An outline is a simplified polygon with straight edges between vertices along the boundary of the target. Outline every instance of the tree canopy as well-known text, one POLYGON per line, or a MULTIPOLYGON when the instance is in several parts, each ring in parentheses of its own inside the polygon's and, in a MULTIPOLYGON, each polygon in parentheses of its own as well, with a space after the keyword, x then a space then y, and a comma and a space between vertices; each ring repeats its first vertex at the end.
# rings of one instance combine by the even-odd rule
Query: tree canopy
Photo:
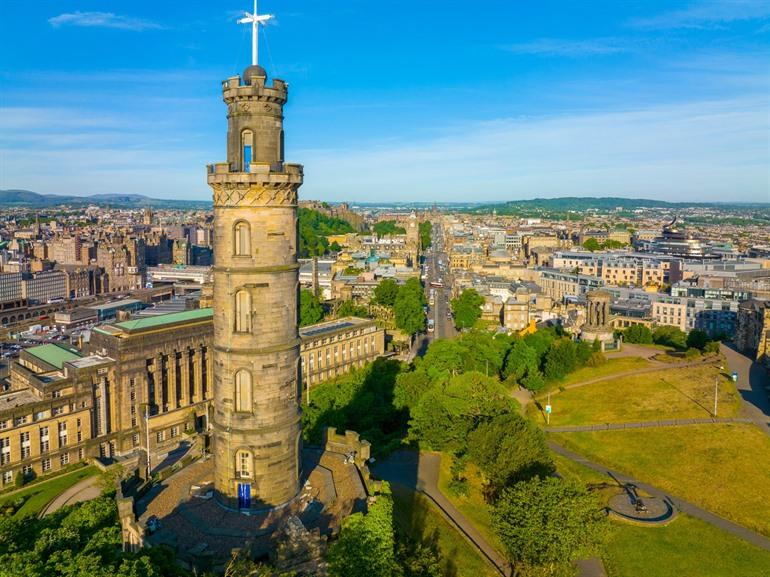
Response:
POLYGON ((374 224, 373 229, 374 233, 381 237, 382 236, 391 234, 400 235, 406 234, 406 229, 402 227, 397 225, 395 220, 384 220, 374 224))
POLYGON ((420 242, 421 250, 425 251, 431 246, 432 242, 432 223, 429 221, 424 221, 419 224, 419 228, 420 242))
POLYGON ((299 258, 306 258, 323 255, 330 250, 327 235, 342 234, 356 232, 350 223, 342 219, 328 216, 316 210, 305 208, 298 208, 299 245, 299 258))
POLYGON ((369 316, 369 312, 367 306, 357 305, 353 300, 346 300, 341 303, 337 310, 337 317, 341 318, 342 317, 353 316, 365 318, 369 316))
POLYGON ((383 306, 392 307, 394 306, 399 290, 399 284, 393 279, 387 278, 384 279, 375 287, 374 292, 373 299, 375 303, 383 306))
POLYGON ((553 474, 554 468, 543 432, 530 421, 516 413, 504 413, 482 423, 468 436, 468 454, 472 461, 478 465, 486 479, 485 491, 489 499, 494 499, 503 488, 516 482, 528 479, 536 475, 545 476, 553 474))
POLYGON ((481 316, 481 307, 484 302, 484 298, 474 289, 466 289, 457 297, 451 300, 451 307, 454 317, 454 324, 457 329, 471 328, 481 316))
POLYGON ((583 486, 552 477, 534 477, 504 489, 493 508, 493 524, 505 548, 509 560, 521 574, 554 575, 564 575, 573 561, 593 554, 606 537, 608 529, 608 521, 597 499, 586 491, 583 486))
POLYGON ((425 297, 419 280, 415 278, 410 278, 405 284, 400 287, 395 299, 393 307, 396 326, 407 334, 412 335, 425 329, 426 323, 425 315, 423 311, 423 307, 425 303, 425 297))
POLYGON ((393 501, 386 484, 383 490, 370 505, 366 514, 356 513, 344 520, 338 539, 331 544, 328 551, 328 570, 330 577, 391 577, 396 572, 395 539, 393 524, 393 501))
POLYGON ((112 496, 104 496, 97 499, 62 509, 41 519, 30 517, 20 519, 7 515, 0 516, 0 576, 48 577, 179 577, 189 575, 175 563, 173 552, 164 546, 143 549, 136 553, 123 552, 120 526, 118 522, 116 505, 112 496))
POLYGON ((643 325, 634 325, 624 330, 623 332, 623 336, 626 342, 640 344, 653 344, 653 335, 649 328, 643 325))
POLYGON ((300 293, 300 315, 299 326, 306 326, 320 322, 323 318, 323 309, 319 299, 309 290, 302 289, 300 293))
POLYGON ((411 412, 409 439, 418 441, 435 450, 463 451, 467 445, 468 435, 477 425, 496 416, 516 410, 516 405, 506 390, 496 378, 488 377, 481 373, 473 371, 457 375, 444 384, 437 384, 424 393, 411 412))

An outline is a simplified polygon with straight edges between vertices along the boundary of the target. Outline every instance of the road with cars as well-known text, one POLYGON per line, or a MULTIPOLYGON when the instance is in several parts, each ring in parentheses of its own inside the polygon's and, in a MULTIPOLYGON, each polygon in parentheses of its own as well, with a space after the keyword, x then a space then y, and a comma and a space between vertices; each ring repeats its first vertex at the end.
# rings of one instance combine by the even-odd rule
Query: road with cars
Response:
POLYGON ((445 247, 442 228, 440 224, 434 222, 431 247, 424 255, 421 274, 425 289, 426 300, 428 301, 427 309, 428 329, 426 333, 419 335, 416 341, 414 351, 415 355, 423 355, 432 340, 439 338, 452 338, 456 333, 450 311, 450 306, 452 279, 445 247))

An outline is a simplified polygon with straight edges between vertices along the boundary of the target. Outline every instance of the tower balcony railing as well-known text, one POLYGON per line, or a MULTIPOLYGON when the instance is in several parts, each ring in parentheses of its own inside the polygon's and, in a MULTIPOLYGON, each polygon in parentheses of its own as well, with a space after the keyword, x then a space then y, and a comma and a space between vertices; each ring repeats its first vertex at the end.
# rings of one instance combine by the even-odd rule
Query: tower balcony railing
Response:
POLYGON ((217 163, 207 165, 207 172, 209 175, 220 174, 230 174, 234 173, 245 174, 268 174, 273 173, 302 174, 302 165, 286 163, 279 161, 277 162, 253 162, 248 165, 248 170, 243 170, 238 163, 217 163))

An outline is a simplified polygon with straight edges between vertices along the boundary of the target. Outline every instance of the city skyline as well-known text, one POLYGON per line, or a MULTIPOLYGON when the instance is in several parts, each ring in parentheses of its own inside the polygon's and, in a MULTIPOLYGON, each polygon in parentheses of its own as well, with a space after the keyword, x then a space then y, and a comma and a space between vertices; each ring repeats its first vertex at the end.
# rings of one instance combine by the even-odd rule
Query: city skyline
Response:
MULTIPOLYGON (((259 9, 279 15, 261 42, 261 62, 271 74, 296 84, 287 119, 287 161, 302 160, 307 170, 303 197, 335 201, 474 200, 493 201, 559 196, 626 196, 688 201, 770 201, 767 65, 770 5, 763 2, 722 2, 593 4, 590 9, 551 3, 538 7, 485 3, 475 15, 464 4, 350 6, 263 1, 259 9)), ((102 2, 42 3, 29 8, 14 2, 7 6, 3 34, 16 50, 3 52, 3 99, 0 114, 0 186, 63 194, 134 193, 160 198, 209 199, 201 174, 223 145, 215 86, 250 63, 250 33, 234 22, 250 4, 232 1, 217 7, 192 3, 181 14, 176 7, 102 2)))

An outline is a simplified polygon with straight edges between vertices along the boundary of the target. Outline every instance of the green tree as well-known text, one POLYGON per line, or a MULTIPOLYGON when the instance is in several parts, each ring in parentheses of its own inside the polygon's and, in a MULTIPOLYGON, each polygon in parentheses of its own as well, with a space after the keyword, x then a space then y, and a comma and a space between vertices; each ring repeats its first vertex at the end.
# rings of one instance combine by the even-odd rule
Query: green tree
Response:
POLYGON ((406 230, 402 227, 397 225, 395 220, 386 220, 375 223, 373 227, 373 231, 380 237, 387 235, 402 235, 406 234, 406 230))
POLYGON ((426 325, 425 315, 423 311, 424 299, 422 288, 418 279, 412 278, 400 287, 393 306, 396 326, 411 337, 415 334, 424 330, 426 325))
POLYGON ((350 316, 368 318, 368 311, 367 307, 355 304, 352 300, 346 300, 341 303, 337 310, 337 317, 340 318, 350 316))
POLYGON ((468 372, 450 379, 447 383, 435 385, 423 395, 412 411, 409 426, 409 438, 423 443, 432 449, 461 451, 465 450, 469 433, 481 423, 501 414, 515 411, 516 405, 497 378, 487 377, 479 372, 468 372))
POLYGON ((543 372, 546 379, 550 381, 559 380, 578 367, 578 361, 575 343, 568 339, 564 338, 558 340, 553 343, 546 354, 543 372))
POLYGON ((329 247, 330 252, 339 252, 343 249, 342 248, 336 240, 334 241, 333 241, 329 247))
POLYGON ((623 333, 624 340, 629 343, 646 344, 653 344, 653 334, 648 327, 641 325, 633 325, 625 330, 623 333))
POLYGON ((505 548, 509 561, 513 564, 518 575, 568 575, 572 561, 594 554, 605 540, 608 532, 608 521, 597 499, 586 491, 583 486, 552 477, 543 478, 535 477, 503 490, 492 511, 493 525, 505 548))
POLYGON ((388 278, 381 281, 374 290, 374 302, 382 306, 393 307, 396 301, 399 291, 399 284, 393 279, 388 278))
POLYGON ((688 348, 695 348, 701 351, 705 349, 709 341, 709 335, 705 331, 698 329, 693 329, 687 334, 686 344, 688 348))
POLYGON ((323 309, 319 300, 311 291, 302 289, 300 293, 300 326, 306 326, 320 322, 323 318, 323 309))
POLYGON ((416 405, 425 393, 435 384, 434 381, 428 373, 424 366, 420 365, 413 370, 398 374, 394 391, 393 405, 398 409, 405 409, 409 410, 416 405))
POLYGON ((425 251, 431 246, 432 242, 432 223, 429 221, 424 221, 419 224, 419 230, 421 250, 425 251))
POLYGON ((597 239, 593 237, 589 237, 589 238, 585 240, 582 244, 583 248, 590 251, 590 252, 594 252, 600 250, 601 246, 597 239))
POLYGON ((622 242, 612 239, 608 239, 602 243, 602 248, 609 250, 621 248, 626 245, 622 242))
POLYGON ((484 298, 473 288, 464 290, 458 297, 451 300, 451 306, 454 318, 454 324, 457 329, 471 328, 481 316, 481 307, 484 302, 484 298))
POLYGON ((503 488, 516 482, 529 479, 535 475, 546 476, 553 473, 554 468, 544 435, 539 428, 516 413, 507 413, 495 417, 488 421, 482 423, 470 434, 468 442, 468 453, 471 459, 482 471, 486 479, 485 494, 488 500, 493 501, 503 488))
POLYGON ((327 236, 335 234, 342 234, 355 232, 353 227, 345 220, 328 216, 318 211, 305 208, 299 208, 298 213, 299 245, 299 257, 304 258, 315 256, 323 256, 330 248, 327 236))
POLYGON ((655 329, 653 333, 653 339, 654 343, 666 346, 672 347, 678 350, 685 350, 687 347, 686 343, 687 335, 682 330, 677 327, 671 326, 660 326, 655 329))
POLYGON ((397 570, 395 555, 395 537, 393 527, 393 501, 387 484, 383 483, 382 492, 376 496, 375 502, 370 505, 367 514, 355 513, 344 520, 338 539, 330 545, 328 552, 328 570, 330 577, 391 577, 397 570))

